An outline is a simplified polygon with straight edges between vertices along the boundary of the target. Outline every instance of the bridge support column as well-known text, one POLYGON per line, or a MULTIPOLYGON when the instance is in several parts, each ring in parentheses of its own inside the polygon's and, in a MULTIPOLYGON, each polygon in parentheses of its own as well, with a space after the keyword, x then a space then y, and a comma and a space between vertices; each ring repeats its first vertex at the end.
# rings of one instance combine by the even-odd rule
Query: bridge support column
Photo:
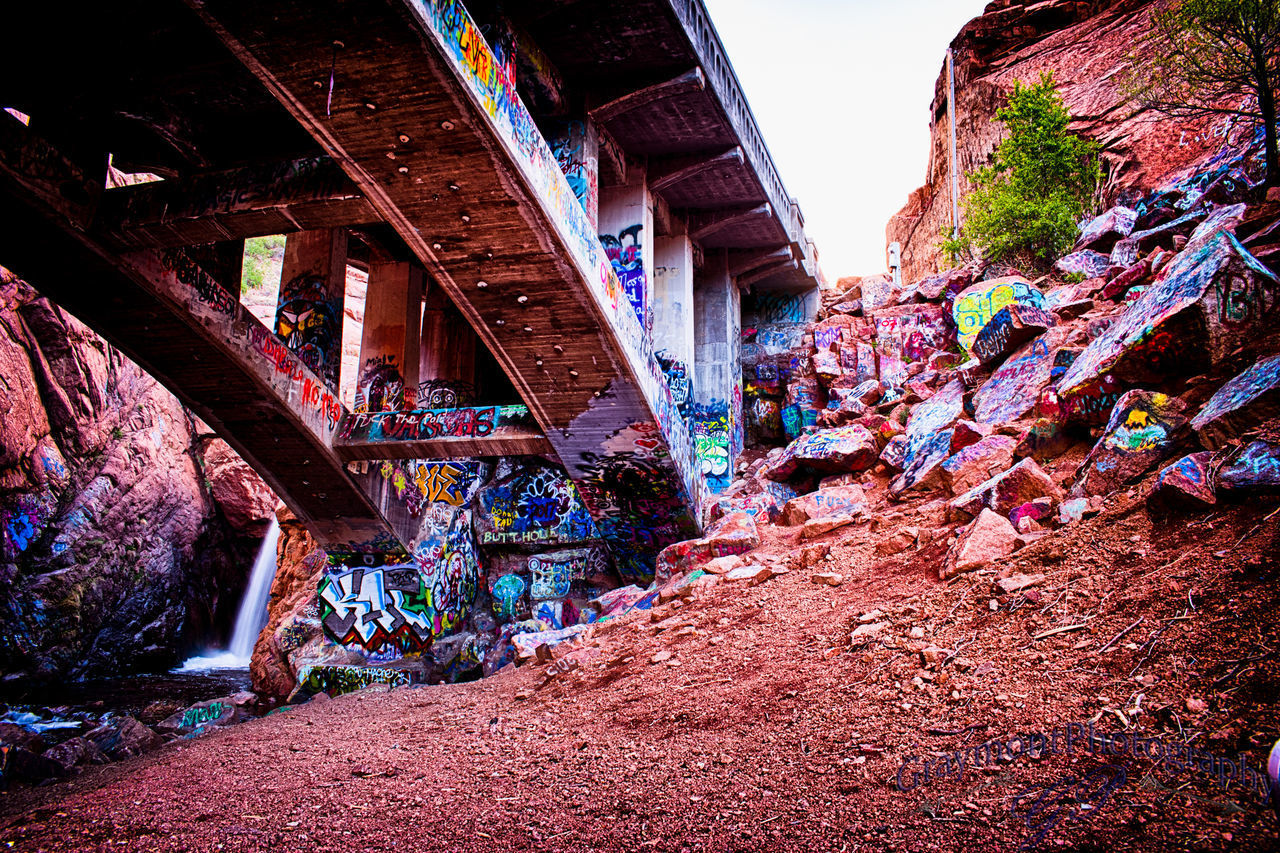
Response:
POLYGON ((340 387, 340 376, 348 235, 343 228, 292 233, 287 237, 274 332, 335 391, 340 387))
POLYGON ((244 240, 240 239, 187 247, 183 251, 207 273, 228 293, 239 300, 243 266, 244 240))
POLYGON ((693 245, 685 234, 672 237, 657 237, 654 246, 653 287, 651 297, 653 348, 666 374, 678 408, 686 420, 692 415, 695 353, 693 259, 693 245))
POLYGON ((422 315, 420 355, 418 374, 419 392, 416 406, 429 409, 450 408, 471 404, 475 395, 477 336, 445 292, 433 282, 427 289, 422 315))
POLYGON ((407 262, 374 262, 370 267, 359 363, 360 367, 354 410, 358 412, 396 411, 414 408, 418 383, 420 322, 424 271, 418 265, 407 262))
POLYGON ((646 185, 643 171, 639 169, 628 169, 629 183, 623 186, 602 188, 600 192, 599 237, 633 308, 643 327, 650 328, 650 287, 648 272, 654 268, 653 237, 653 202, 646 185))
POLYGON ((728 487, 734 476, 734 462, 742 447, 742 434, 740 360, 741 314, 740 295, 729 273, 726 256, 721 252, 708 252, 703 270, 694 285, 695 367, 695 407, 693 427, 696 459, 710 491, 717 493, 728 487))

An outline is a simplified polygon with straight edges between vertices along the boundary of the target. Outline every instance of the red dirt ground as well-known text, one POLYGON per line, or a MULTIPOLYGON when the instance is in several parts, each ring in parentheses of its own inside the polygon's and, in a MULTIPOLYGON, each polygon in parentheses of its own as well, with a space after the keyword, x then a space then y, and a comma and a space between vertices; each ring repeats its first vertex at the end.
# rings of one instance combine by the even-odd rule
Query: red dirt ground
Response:
MULTIPOLYGON (((846 577, 839 587, 818 586, 799 568, 753 588, 721 583, 696 597, 606 623, 548 679, 546 666, 527 666, 478 683, 359 693, 303 705, 40 789, 12 790, 1 805, 0 842, 18 850, 290 850, 625 851, 1070 849, 1075 850, 1273 850, 1280 847, 1276 816, 1254 793, 1131 755, 1022 757, 900 791, 894 781, 905 760, 907 788, 923 760, 985 741, 1093 720, 1097 732, 1137 731, 1260 767, 1280 730, 1280 639, 1277 634, 1280 522, 1275 500, 1153 522, 1136 488, 1113 496, 1102 514, 1058 531, 1015 554, 999 568, 1046 573, 1045 583, 1024 594, 993 594, 994 569, 937 582, 944 542, 881 559, 873 546, 897 525, 921 525, 918 501, 876 533, 866 523, 827 534, 833 559, 820 565, 846 577), (852 647, 849 632, 873 609, 891 624, 869 644, 852 647), (919 650, 932 643, 953 653, 923 670, 919 650), (1105 650, 1099 650, 1139 618, 1143 621, 1105 650), (1056 627, 1083 626, 1036 639, 1056 627)), ((757 556, 785 558, 800 551, 795 529, 771 528, 757 556)))

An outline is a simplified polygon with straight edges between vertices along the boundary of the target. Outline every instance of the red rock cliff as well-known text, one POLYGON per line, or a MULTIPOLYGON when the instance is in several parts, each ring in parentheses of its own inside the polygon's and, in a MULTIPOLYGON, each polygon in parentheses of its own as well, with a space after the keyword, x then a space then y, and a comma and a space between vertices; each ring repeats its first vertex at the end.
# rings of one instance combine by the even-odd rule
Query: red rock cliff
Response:
MULTIPOLYGON (((1053 72, 1077 132, 1101 143, 1109 175, 1108 194, 1113 199, 1125 190, 1144 192, 1202 161, 1242 134, 1226 118, 1198 122, 1174 121, 1136 107, 1125 98, 1121 82, 1129 65, 1129 53, 1149 30, 1151 12, 1164 4, 1161 0, 1057 0, 1026 4, 996 0, 961 30, 951 45, 955 57, 957 153, 961 197, 970 189, 965 175, 986 164, 1000 140, 1001 124, 992 120, 1016 81, 1036 81, 1044 70, 1053 72)), ((946 65, 944 60, 931 106, 931 149, 925 181, 886 226, 886 243, 901 243, 904 281, 912 281, 940 270, 941 255, 935 247, 940 231, 951 224, 951 183, 946 65)))

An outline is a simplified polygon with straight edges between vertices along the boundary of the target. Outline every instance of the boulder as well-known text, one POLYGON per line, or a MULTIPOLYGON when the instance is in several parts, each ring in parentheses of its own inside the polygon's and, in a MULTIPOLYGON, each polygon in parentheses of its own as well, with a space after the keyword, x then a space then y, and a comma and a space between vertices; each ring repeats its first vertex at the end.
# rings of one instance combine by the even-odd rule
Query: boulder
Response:
POLYGON ((879 446, 874 437, 864 426, 854 424, 848 426, 817 431, 799 438, 789 447, 793 460, 798 464, 819 473, 838 473, 864 470, 875 464, 879 451, 879 446))
POLYGON ((1068 339, 1068 331, 1063 327, 1054 327, 1024 346, 1003 363, 973 394, 974 411, 973 419, 982 424, 994 424, 1009 423, 1020 419, 1032 411, 1041 393, 1050 383, 1058 352, 1068 339))
POLYGON ((1047 496, 1059 501, 1064 497, 1062 491, 1033 459, 1023 459, 1011 468, 974 487, 964 494, 950 502, 949 507, 961 517, 970 518, 976 517, 984 507, 1006 517, 1015 508, 1038 498, 1047 496))
POLYGON ((1011 304, 1023 304, 1046 311, 1044 294, 1020 276, 1009 276, 979 282, 968 287, 958 294, 952 306, 952 316, 958 332, 958 342, 965 351, 971 350, 974 341, 982 330, 1000 310, 1011 304))
POLYGON ((799 526, 812 519, 841 514, 859 513, 866 508, 865 496, 861 487, 857 485, 846 485, 832 488, 826 488, 797 497, 787 502, 781 513, 779 521, 786 526, 799 526))
POLYGON ((1262 360, 1227 382, 1215 393, 1190 422, 1205 448, 1218 449, 1247 430, 1267 419, 1280 416, 1280 354, 1262 360))
POLYGON ((1005 307, 995 314, 974 339, 972 350, 975 357, 984 365, 993 364, 1002 360, 1012 352, 1056 325, 1054 317, 1041 309, 1025 305, 1014 304, 1005 307))
POLYGON ((114 760, 135 756, 162 744, 163 740, 155 731, 132 717, 125 716, 110 718, 94 729, 85 734, 84 738, 92 743, 102 752, 114 760))
POLYGON ((1083 275, 1085 279, 1103 276, 1112 263, 1109 255, 1087 249, 1073 252, 1058 259, 1053 267, 1056 272, 1062 275, 1083 275))
POLYGON ((298 686, 288 700, 294 702, 322 693, 332 697, 373 687, 386 688, 409 685, 410 679, 406 672, 388 667, 345 665, 305 665, 298 670, 298 686))
POLYGON ((891 437, 886 443, 879 457, 882 462, 891 469, 902 470, 907 448, 907 438, 905 434, 898 434, 891 437))
POLYGON ((1073 490, 1073 496, 1102 495, 1114 491, 1124 484, 1143 475, 1171 454, 1177 443, 1176 433, 1188 422, 1182 412, 1186 405, 1181 400, 1164 394, 1135 390, 1126 393, 1116 403, 1104 433, 1081 466, 1081 476, 1073 490))
POLYGON ((46 743, 40 734, 14 722, 0 721, 0 743, 12 747, 19 747, 30 750, 34 753, 40 753, 46 750, 46 743))
POLYGON ((1207 450, 1187 455, 1162 469, 1157 476, 1150 499, 1154 503, 1169 506, 1183 506, 1197 508, 1216 504, 1216 497, 1213 483, 1212 462, 1214 454, 1207 450))
POLYGON ((1108 373, 1126 382, 1159 381, 1170 375, 1198 372, 1217 365, 1240 349, 1251 350, 1259 336, 1273 327, 1280 301, 1280 280, 1250 254, 1230 233, 1218 230, 1189 243, 1168 266, 1161 278, 1149 287, 1083 351, 1059 381, 1058 388, 1064 400, 1082 392, 1108 373))
POLYGON ((951 455, 941 464, 941 475, 944 484, 953 496, 961 494, 1006 470, 1012 465, 1015 448, 1019 445, 1017 439, 1003 435, 989 435, 951 455))
POLYGON ((231 528, 241 533, 260 536, 264 533, 280 502, 274 493, 247 463, 245 463, 221 438, 208 441, 203 450, 203 470, 214 499, 231 528))
POLYGON ((103 764, 109 761, 108 757, 100 750, 96 744, 83 737, 76 736, 71 738, 45 750, 43 754, 44 758, 57 764, 62 770, 63 775, 70 772, 72 768, 88 764, 103 764))
POLYGON ((240 721, 244 716, 229 696, 195 704, 170 716, 156 725, 156 729, 162 733, 181 735, 191 734, 198 729, 228 725, 240 721))
POLYGON ((958 574, 985 567, 993 561, 1013 553, 1018 545, 1018 535, 1006 517, 984 508, 976 519, 964 530, 949 551, 944 565, 940 571, 940 579, 945 580, 958 574))
POLYGON ((932 397, 916 406, 907 423, 906 436, 907 440, 902 466, 903 472, 890 489, 895 494, 911 489, 922 489, 941 484, 940 465, 951 453, 952 431, 948 428, 964 415, 964 399, 965 387, 963 381, 958 378, 952 380, 932 397))
POLYGON ((1259 493, 1270 493, 1280 490, 1280 444, 1258 440, 1249 443, 1238 455, 1218 470, 1216 483, 1219 491, 1232 496, 1243 496, 1259 493))
POLYGON ((1129 207, 1117 206, 1094 218, 1082 226, 1080 235, 1075 245, 1076 249, 1092 249, 1099 252, 1109 252, 1118 240, 1131 234, 1137 220, 1137 212, 1129 207))
POLYGON ((951 453, 954 454, 967 447, 975 444, 992 433, 992 428, 988 425, 980 424, 970 420, 960 419, 954 425, 952 434, 951 453))
POLYGON ((1114 300, 1126 294, 1129 289, 1151 274, 1151 266, 1149 261, 1143 260, 1131 266, 1110 280, 1103 288, 1100 295, 1105 299, 1114 300))
POLYGON ((1022 504, 1010 511, 1009 516, 1010 522, 1020 532, 1025 521, 1041 522, 1054 516, 1057 503, 1052 496, 1044 496, 1022 504))
POLYGON ((747 553, 760 545, 760 537, 754 517, 744 512, 731 513, 711 526, 703 538, 675 543, 665 548, 658 556, 656 574, 657 579, 664 581, 678 572, 690 571, 717 557, 747 553))

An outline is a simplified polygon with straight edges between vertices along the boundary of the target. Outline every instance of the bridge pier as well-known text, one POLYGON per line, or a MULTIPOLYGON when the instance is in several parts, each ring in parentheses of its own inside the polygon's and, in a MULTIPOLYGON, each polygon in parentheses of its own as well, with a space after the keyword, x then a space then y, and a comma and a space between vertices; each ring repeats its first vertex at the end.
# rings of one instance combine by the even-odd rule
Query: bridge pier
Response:
POLYGON ((287 237, 275 325, 275 333, 334 391, 340 388, 343 316, 345 300, 348 235, 344 227, 292 233, 287 237))
POLYGON ((710 492, 719 493, 729 486, 733 478, 733 462, 742 448, 742 403, 740 374, 741 308, 740 294, 730 275, 724 251, 708 254, 695 286, 694 298, 695 328, 695 408, 693 428, 696 460, 710 492))
POLYGON ((354 408, 356 412, 410 410, 414 408, 418 384, 420 349, 419 343, 424 273, 421 267, 412 262, 371 262, 370 266, 359 362, 359 372, 354 408))

